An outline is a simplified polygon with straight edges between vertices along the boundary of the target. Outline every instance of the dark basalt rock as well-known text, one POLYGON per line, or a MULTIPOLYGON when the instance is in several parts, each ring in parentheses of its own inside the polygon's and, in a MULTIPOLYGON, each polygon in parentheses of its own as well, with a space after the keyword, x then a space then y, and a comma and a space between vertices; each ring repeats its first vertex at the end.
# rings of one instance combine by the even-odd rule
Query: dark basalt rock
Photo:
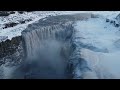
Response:
POLYGON ((106 22, 109 22, 111 20, 107 19, 106 18, 106 22))
POLYGON ((7 66, 12 66, 20 64, 23 60, 22 58, 23 56, 23 50, 21 36, 16 37, 12 38, 12 40, 7 39, 7 40, 0 43, 0 66, 4 64, 7 66))
POLYGON ((31 11, 18 11, 18 13, 23 14, 25 12, 33 12, 31 11))
POLYGON ((18 22, 21 24, 23 24, 27 22, 32 21, 32 19, 28 19, 24 20, 22 22, 22 20, 18 22))
POLYGON ((8 23, 6 23, 4 28, 3 29, 10 27, 14 27, 14 26, 18 25, 18 23, 12 22, 8 23))
POLYGON ((14 14, 16 12, 14 11, 0 11, 0 16, 9 16, 10 14, 14 14))
POLYGON ((114 21, 110 21, 110 23, 114 23, 114 21))
POLYGON ((4 58, 3 57, 11 55, 16 52, 16 50, 21 42, 21 37, 20 36, 12 38, 12 40, 7 39, 7 40, 0 43, 0 58, 4 58))
POLYGON ((119 24, 115 24, 115 27, 119 27, 120 25, 119 24))

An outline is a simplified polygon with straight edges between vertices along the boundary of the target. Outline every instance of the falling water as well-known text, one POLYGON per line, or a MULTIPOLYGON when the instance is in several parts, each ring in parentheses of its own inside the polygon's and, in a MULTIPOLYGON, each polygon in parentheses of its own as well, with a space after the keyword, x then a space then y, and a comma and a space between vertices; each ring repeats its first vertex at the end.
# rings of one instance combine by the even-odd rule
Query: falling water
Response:
MULTIPOLYGON (((16 79, 58 79, 62 79, 73 78, 72 73, 75 70, 71 69, 73 68, 75 64, 72 66, 71 67, 70 60, 70 56, 72 57, 74 53, 77 49, 76 45, 74 50, 74 43, 72 39, 73 39, 73 35, 74 31, 73 23, 77 20, 83 20, 83 18, 86 19, 92 16, 89 13, 86 17, 86 15, 75 15, 77 16, 71 15, 66 15, 47 18, 46 20, 40 20, 36 23, 30 24, 27 29, 22 32, 22 41, 24 53, 23 62, 18 66, 16 68, 10 76, 9 78, 16 79)), ((85 68, 83 71, 89 70, 89 68, 87 66, 86 61, 85 63, 83 59, 79 60, 75 58, 73 61, 82 61, 79 63, 82 63, 81 69, 85 68)))
POLYGON ((24 56, 25 61, 16 71, 16 72, 13 76, 13 78, 32 78, 49 79, 47 78, 54 79, 58 79, 63 78, 61 79, 68 78, 67 67, 69 55, 70 41, 70 37, 72 36, 73 28, 71 23, 67 24, 66 23, 64 24, 56 25, 41 27, 42 28, 32 30, 29 28, 26 30, 22 32, 23 45, 25 54, 25 58, 24 56))

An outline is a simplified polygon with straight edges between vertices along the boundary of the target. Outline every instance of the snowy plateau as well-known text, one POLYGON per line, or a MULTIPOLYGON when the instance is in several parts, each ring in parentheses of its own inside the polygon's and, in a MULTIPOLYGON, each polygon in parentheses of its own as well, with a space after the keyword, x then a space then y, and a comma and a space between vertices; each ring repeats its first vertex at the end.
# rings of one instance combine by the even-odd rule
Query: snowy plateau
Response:
POLYGON ((6 16, 0 16, 0 79, 120 79, 120 21, 120 11, 35 11, 27 12, 25 11, 21 13, 17 11, 13 11, 15 12, 6 16))

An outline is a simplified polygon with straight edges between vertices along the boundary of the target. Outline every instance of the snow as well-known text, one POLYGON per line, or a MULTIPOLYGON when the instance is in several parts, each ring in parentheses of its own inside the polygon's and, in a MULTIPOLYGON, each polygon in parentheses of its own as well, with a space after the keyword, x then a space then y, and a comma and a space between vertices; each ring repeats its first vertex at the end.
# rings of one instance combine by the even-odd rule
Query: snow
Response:
POLYGON ((39 20, 40 19, 47 17, 50 15, 52 16, 69 14, 74 14, 79 12, 62 11, 35 11, 33 12, 26 13, 28 12, 26 12, 22 14, 17 13, 17 12, 14 14, 12 14, 6 17, 0 17, 0 36, 8 36, 8 39, 11 39, 16 36, 20 36, 22 31, 27 27, 27 25, 35 22, 39 20), (31 19, 33 20, 24 24, 19 24, 16 26, 4 29, 1 28, 3 28, 5 23, 13 22, 17 22, 21 20, 26 20, 27 19, 31 19))
POLYGON ((80 32, 79 30, 77 34, 81 36, 87 40, 81 39, 81 42, 88 44, 90 44, 96 47, 102 46, 101 47, 103 48, 110 47, 106 49, 113 50, 110 48, 113 48, 113 45, 112 45, 114 41, 117 41, 115 40, 120 39, 120 37, 117 35, 115 34, 118 32, 118 28, 114 27, 115 26, 108 24, 110 23, 106 23, 104 19, 99 18, 95 19, 92 18, 87 21, 81 21, 77 23, 76 28, 80 28, 80 32))
POLYGON ((115 42, 120 39, 120 35, 117 34, 119 29, 110 24, 105 22, 105 19, 101 18, 92 18, 86 21, 79 21, 75 24, 75 28, 77 31, 78 32, 74 35, 77 37, 82 37, 82 38, 78 40, 86 45, 90 45, 99 48, 106 49, 109 51, 105 53, 103 52, 96 52, 87 48, 82 48, 81 51, 81 55, 86 61, 87 59, 88 64, 95 72, 97 68, 97 72, 101 73, 101 78, 120 78, 120 50, 119 48, 115 46, 115 42))
POLYGON ((12 14, 8 16, 4 17, 0 17, 0 36, 8 36, 8 39, 12 39, 12 37, 19 36, 20 36, 22 31, 27 27, 27 25, 35 22, 42 18, 48 17, 49 15, 53 16, 60 15, 72 14, 81 13, 91 13, 101 15, 104 17, 108 17, 109 16, 113 18, 116 17, 117 14, 120 13, 119 11, 41 11, 27 12, 22 13, 24 14, 19 14, 16 10, 16 13, 14 14, 12 14), (19 24, 16 26, 4 29, 1 28, 3 28, 5 23, 14 22, 18 23, 20 20, 25 20, 28 19, 32 19, 32 21, 27 22, 24 24, 19 24))

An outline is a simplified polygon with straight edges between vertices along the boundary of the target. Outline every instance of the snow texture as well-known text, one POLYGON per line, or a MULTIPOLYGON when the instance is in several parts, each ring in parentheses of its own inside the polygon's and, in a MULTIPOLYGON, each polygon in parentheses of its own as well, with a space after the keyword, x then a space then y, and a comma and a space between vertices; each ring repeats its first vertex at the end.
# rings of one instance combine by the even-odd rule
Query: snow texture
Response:
POLYGON ((82 58, 83 58, 88 62, 89 68, 90 66, 92 70, 95 71, 99 78, 105 78, 103 79, 112 78, 120 78, 120 55, 120 48, 115 46, 120 43, 116 43, 116 41, 120 42, 120 35, 117 33, 119 33, 119 29, 110 24, 105 22, 105 19, 101 18, 92 18, 86 21, 79 21, 75 24, 76 34, 75 36, 78 37, 83 37, 77 40, 86 45, 92 46, 98 48, 102 50, 107 50, 107 52, 97 51, 95 51, 89 48, 82 48, 81 50, 81 54, 82 58))
POLYGON ((27 25, 35 22, 39 20, 40 19, 50 16, 62 15, 69 14, 84 13, 91 13, 101 15, 102 17, 106 17, 115 18, 118 13, 120 13, 120 11, 37 11, 29 12, 25 12, 22 14, 21 14, 16 11, 16 13, 14 14, 12 14, 8 16, 4 17, 0 17, 0 36, 7 36, 9 40, 10 39, 11 39, 16 36, 20 36, 22 31, 27 27, 27 25), (3 29, 4 25, 7 23, 13 22, 17 23, 22 20, 23 21, 28 19, 32 19, 30 20, 32 21, 26 22, 23 24, 19 24, 13 27, 3 29))

